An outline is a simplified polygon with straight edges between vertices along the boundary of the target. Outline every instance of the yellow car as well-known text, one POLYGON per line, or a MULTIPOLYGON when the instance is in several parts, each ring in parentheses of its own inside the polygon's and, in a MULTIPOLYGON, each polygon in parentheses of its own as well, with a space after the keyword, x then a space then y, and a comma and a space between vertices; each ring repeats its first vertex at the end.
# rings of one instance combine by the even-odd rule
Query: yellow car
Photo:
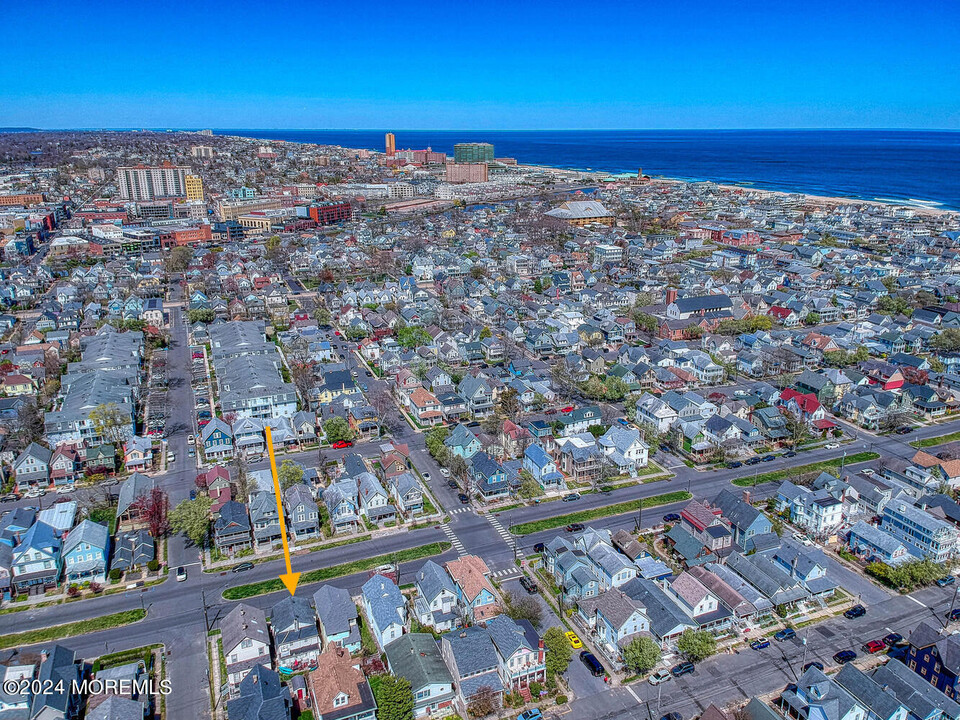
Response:
POLYGON ((581 649, 583 646, 582 642, 576 633, 572 631, 567 631, 565 635, 569 641, 572 648, 577 649, 581 649))

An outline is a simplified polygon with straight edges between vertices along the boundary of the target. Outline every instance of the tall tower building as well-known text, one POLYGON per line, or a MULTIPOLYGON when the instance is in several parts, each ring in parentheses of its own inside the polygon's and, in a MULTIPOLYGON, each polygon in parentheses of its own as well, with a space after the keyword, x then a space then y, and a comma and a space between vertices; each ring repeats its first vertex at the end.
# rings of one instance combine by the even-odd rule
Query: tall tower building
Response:
POLYGON ((201 176, 191 175, 185 175, 185 190, 187 199, 192 201, 197 200, 202 201, 204 198, 203 182, 201 176))
POLYGON ((479 163, 483 162, 490 163, 494 161, 494 146, 489 143, 458 143, 454 145, 455 162, 459 164, 474 163, 479 163))
POLYGON ((396 151, 395 142, 395 138, 394 134, 388 132, 385 136, 385 147, 387 156, 392 157, 394 156, 396 151))
POLYGON ((117 183, 121 198, 128 200, 141 201, 147 201, 167 197, 186 197, 185 178, 190 168, 185 166, 175 166, 169 163, 165 163, 160 166, 146 166, 142 165, 121 167, 117 167, 117 183))

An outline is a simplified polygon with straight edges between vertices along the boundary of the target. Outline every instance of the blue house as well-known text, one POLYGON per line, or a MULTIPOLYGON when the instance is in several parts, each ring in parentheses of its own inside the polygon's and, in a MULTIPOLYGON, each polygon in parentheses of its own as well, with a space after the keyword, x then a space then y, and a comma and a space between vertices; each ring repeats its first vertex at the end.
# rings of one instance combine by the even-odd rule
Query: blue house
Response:
POLYGON ((395 583, 391 579, 376 573, 361 588, 362 603, 369 623, 371 632, 381 649, 385 649, 389 644, 402 636, 407 617, 406 600, 395 583))
POLYGON ((71 583, 87 581, 102 583, 106 581, 110 539, 108 527, 85 518, 67 534, 62 546, 63 563, 66 581, 71 583))
POLYGON ((55 586, 62 568, 61 541, 54 528, 44 522, 35 522, 22 537, 21 542, 13 550, 11 562, 11 571, 12 583, 18 593, 42 593, 45 586, 55 586))
POLYGON ((772 524, 768 517, 743 499, 729 490, 724 489, 713 501, 713 505, 721 510, 723 516, 729 520, 734 534, 734 541, 742 548, 747 551, 753 549, 753 540, 755 536, 772 532, 772 524))
POLYGON ((201 430, 201 439, 203 446, 204 456, 209 459, 232 457, 233 453, 233 432, 229 426, 222 418, 215 417, 201 430))
POLYGON ((525 450, 523 462, 523 469, 530 473, 544 490, 557 489, 563 489, 565 485, 562 474, 558 470, 555 462, 539 444, 530 444, 525 450))
POLYGON ((361 648, 361 635, 359 630, 357 609, 347 590, 329 585, 323 585, 313 595, 314 604, 325 647, 332 643, 352 653, 359 652, 361 648))
POLYGON ((480 451, 472 459, 472 471, 475 487, 485 500, 491 500, 506 496, 509 491, 509 485, 507 481, 506 474, 502 466, 485 452, 480 451))
POLYGON ((462 424, 458 424, 443 443, 453 455, 456 455, 466 460, 471 458, 479 452, 482 448, 480 441, 469 428, 462 424))

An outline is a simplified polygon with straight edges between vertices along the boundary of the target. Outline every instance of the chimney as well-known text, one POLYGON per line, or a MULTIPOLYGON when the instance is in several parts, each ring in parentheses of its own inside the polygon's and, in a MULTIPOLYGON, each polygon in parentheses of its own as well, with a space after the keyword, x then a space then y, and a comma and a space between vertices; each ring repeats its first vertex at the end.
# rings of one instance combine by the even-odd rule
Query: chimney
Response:
POLYGON ((751 494, 749 490, 744 490, 742 494, 742 498, 744 503, 749 504, 747 505, 751 504, 751 494))
POLYGON ((677 288, 667 288, 666 293, 666 304, 668 305, 676 301, 677 297, 677 288))
POLYGON ((252 678, 252 682, 253 684, 257 684, 258 682, 258 674, 253 674, 252 678))

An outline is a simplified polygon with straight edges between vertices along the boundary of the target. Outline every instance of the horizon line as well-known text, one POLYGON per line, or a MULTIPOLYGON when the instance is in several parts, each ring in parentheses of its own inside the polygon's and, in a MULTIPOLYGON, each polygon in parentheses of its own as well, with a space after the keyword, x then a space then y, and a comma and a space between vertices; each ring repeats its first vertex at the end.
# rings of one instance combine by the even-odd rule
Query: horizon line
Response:
POLYGON ((400 128, 378 127, 356 128, 335 127, 325 128, 291 127, 223 127, 201 126, 190 127, 180 126, 141 126, 111 127, 99 126, 46 128, 10 125, 0 127, 0 132, 13 129, 25 132, 90 132, 94 131, 123 132, 157 131, 162 132, 195 132, 200 130, 225 131, 235 130, 254 131, 333 132, 532 132, 693 132, 842 132, 846 131, 869 132, 931 132, 960 133, 960 128, 861 127, 727 127, 705 128, 500 128, 493 129, 463 128, 400 128))

